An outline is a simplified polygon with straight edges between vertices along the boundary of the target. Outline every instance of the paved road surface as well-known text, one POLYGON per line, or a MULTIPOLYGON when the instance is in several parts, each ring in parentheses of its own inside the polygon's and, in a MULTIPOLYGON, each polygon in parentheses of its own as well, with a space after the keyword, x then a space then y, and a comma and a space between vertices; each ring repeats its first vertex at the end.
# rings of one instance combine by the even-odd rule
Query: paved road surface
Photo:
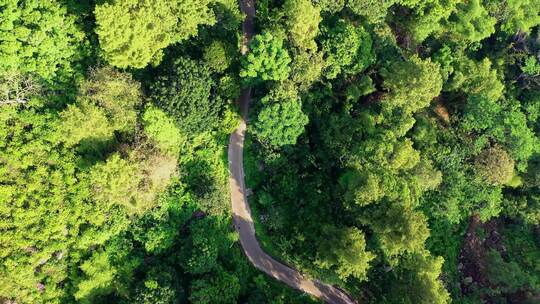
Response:
MULTIPOLYGON (((335 287, 313 280, 305 278, 297 271, 275 260, 263 251, 255 235, 255 231, 250 209, 247 199, 244 180, 243 157, 243 147, 246 130, 247 116, 251 92, 251 87, 243 90, 239 101, 242 115, 242 119, 238 128, 231 134, 228 151, 230 178, 229 176, 233 218, 235 228, 240 236, 240 242, 245 253, 251 263, 257 268, 274 278, 285 283, 290 286, 310 294, 328 303, 337 304, 355 304, 349 296, 335 287)), ((240 0, 241 8, 246 15, 243 25, 244 39, 242 49, 242 54, 247 53, 247 43, 253 34, 253 24, 255 13, 255 0, 240 0)))

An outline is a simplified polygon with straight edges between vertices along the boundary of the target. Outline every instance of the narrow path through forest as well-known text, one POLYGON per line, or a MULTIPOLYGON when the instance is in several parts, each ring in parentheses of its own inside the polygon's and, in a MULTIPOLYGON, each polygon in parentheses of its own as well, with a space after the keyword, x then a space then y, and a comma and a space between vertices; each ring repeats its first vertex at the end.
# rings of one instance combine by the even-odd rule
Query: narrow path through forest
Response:
MULTIPOLYGON (((272 277, 292 287, 310 294, 328 303, 337 304, 352 304, 356 303, 345 293, 334 287, 315 280, 307 279, 299 272, 275 260, 263 251, 256 237, 254 225, 247 199, 244 179, 243 156, 243 147, 247 124, 248 109, 251 96, 251 88, 247 88, 242 91, 239 101, 242 116, 240 126, 231 134, 228 148, 229 176, 233 218, 235 229, 239 233, 241 245, 250 262, 257 268, 272 277)), ((239 0, 241 8, 246 17, 243 23, 243 33, 242 56, 248 51, 247 45, 254 32, 255 0, 239 0)))

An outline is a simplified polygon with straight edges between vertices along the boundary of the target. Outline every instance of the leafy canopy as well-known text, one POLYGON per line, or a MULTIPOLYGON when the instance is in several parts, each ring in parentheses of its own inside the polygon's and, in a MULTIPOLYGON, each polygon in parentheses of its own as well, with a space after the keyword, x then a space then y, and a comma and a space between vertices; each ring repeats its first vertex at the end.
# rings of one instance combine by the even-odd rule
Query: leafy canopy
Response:
POLYGON ((431 101, 434 97, 438 96, 442 89, 442 78, 439 69, 439 64, 431 62, 430 59, 423 60, 416 56, 412 56, 409 60, 405 61, 394 62, 388 68, 381 71, 384 81, 384 86, 389 92, 386 97, 387 101, 394 107, 402 107, 407 112, 412 113, 428 106, 431 101))
POLYGON ((208 6, 212 0, 186 0, 182 1, 166 0, 149 1, 145 0, 128 0, 124 1, 116 1, 112 3, 107 2, 96 6, 95 13, 97 26, 96 30, 104 58, 113 65, 122 68, 143 68, 150 63, 160 63, 163 49, 169 45, 186 39, 197 34, 199 25, 211 25, 216 21, 213 13, 208 6))
POLYGON ((270 80, 281 81, 288 78, 290 71, 289 65, 291 61, 289 54, 283 45, 283 39, 276 37, 269 32, 265 32, 265 33, 255 36, 249 44, 250 52, 242 58, 242 68, 240 72, 240 76, 250 83, 257 83, 270 80))
POLYGON ((304 131, 304 127, 308 122, 308 117, 302 111, 301 100, 293 98, 288 96, 283 98, 274 94, 271 94, 264 97, 261 101, 265 105, 258 115, 254 125, 255 133, 260 139, 269 143, 275 146, 279 146, 295 144, 298 136, 304 131))
POLYGON ((54 0, 49 1, 31 0, 27 1, 7 0, 1 2, 0 17, 0 73, 8 71, 17 71, 23 73, 35 74, 47 80, 52 79, 57 73, 59 69, 69 68, 71 62, 77 58, 78 47, 84 37, 81 31, 75 25, 76 18, 68 14, 66 7, 59 2, 54 0))
POLYGON ((374 55, 372 51, 372 40, 370 35, 363 27, 354 25, 347 21, 340 19, 333 25, 323 28, 322 46, 322 50, 325 54, 326 65, 325 72, 325 76, 330 79, 334 79, 341 74, 355 74, 361 72, 374 62, 374 55))
POLYGON ((212 93, 215 86, 209 67, 201 62, 185 57, 180 57, 169 67, 165 69, 162 73, 152 85, 151 90, 151 96, 153 101, 160 107, 168 112, 171 116, 175 118, 180 128, 187 134, 191 132, 198 133, 209 131, 217 127, 219 123, 219 119, 223 105, 223 100, 212 93))
POLYGON ((292 41, 294 45, 302 49, 316 49, 317 45, 314 40, 319 31, 319 24, 321 20, 320 13, 320 9, 312 4, 310 0, 286 0, 283 8, 286 15, 286 26, 289 32, 292 41))

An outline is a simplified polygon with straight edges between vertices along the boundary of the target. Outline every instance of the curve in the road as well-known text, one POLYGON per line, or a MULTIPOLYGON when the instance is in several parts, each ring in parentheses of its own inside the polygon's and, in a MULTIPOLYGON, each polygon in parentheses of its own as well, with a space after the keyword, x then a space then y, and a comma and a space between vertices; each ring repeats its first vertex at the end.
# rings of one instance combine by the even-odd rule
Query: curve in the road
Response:
MULTIPOLYGON (((243 156, 243 147, 247 124, 247 117, 251 92, 251 87, 243 90, 239 100, 242 117, 239 127, 231 134, 228 148, 229 176, 233 218, 235 229, 239 233, 241 246, 249 260, 255 267, 272 277, 292 287, 310 294, 328 303, 337 304, 356 304, 346 293, 339 289, 319 281, 306 278, 299 272, 277 261, 263 251, 256 237, 254 225, 247 199, 244 179, 243 156)), ((240 6, 246 17, 243 23, 244 40, 242 46, 242 54, 247 53, 247 44, 254 32, 255 0, 240 0, 240 6)))

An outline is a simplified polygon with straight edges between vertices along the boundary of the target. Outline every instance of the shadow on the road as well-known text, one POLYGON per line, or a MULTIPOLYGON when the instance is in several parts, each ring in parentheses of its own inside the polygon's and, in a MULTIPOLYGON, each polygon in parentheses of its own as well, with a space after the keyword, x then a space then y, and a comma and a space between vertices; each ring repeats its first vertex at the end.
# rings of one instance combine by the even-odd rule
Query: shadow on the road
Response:
POLYGON ((348 304, 357 303, 345 293, 336 287, 303 277, 300 273, 291 267, 275 260, 263 251, 256 237, 254 229, 253 222, 235 214, 234 213, 233 220, 236 230, 240 235, 240 240, 244 253, 256 268, 266 273, 277 280, 281 281, 294 288, 311 294, 319 298, 327 303, 338 304, 348 304))

